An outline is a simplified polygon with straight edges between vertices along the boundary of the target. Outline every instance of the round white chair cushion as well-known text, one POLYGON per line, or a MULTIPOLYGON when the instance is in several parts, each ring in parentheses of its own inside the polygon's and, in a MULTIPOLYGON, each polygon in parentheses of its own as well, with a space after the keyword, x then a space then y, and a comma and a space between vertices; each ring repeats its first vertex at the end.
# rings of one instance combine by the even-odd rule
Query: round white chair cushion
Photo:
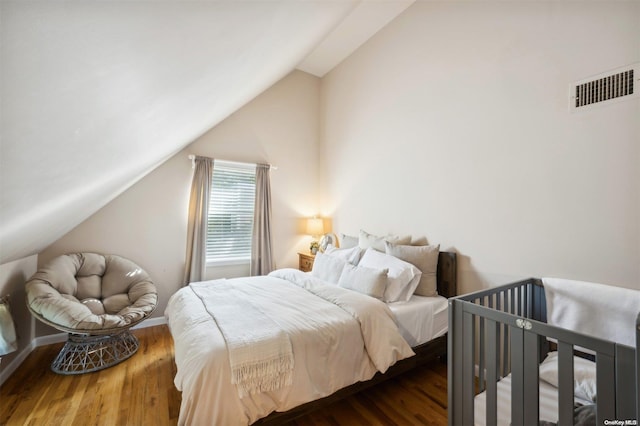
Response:
POLYGON ((141 321, 155 310, 158 298, 156 288, 147 273, 133 262, 120 256, 91 253, 75 253, 61 256, 53 259, 40 269, 34 275, 26 284, 27 301, 29 309, 40 319, 56 328, 73 333, 106 334, 116 330, 130 327, 141 321))

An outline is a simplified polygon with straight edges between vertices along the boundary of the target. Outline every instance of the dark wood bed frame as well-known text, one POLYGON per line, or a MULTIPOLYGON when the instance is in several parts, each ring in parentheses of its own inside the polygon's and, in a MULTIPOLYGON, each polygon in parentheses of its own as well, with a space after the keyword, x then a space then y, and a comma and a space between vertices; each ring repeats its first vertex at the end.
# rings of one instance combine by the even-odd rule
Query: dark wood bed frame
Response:
MULTIPOLYGON (((413 348, 416 355, 398 362, 388 369, 384 374, 378 373, 370 380, 356 383, 341 389, 332 394, 320 399, 303 404, 285 412, 273 412, 268 416, 258 420, 252 425, 269 426, 280 425, 319 409, 327 406, 337 401, 378 384, 440 357, 445 357, 447 353, 447 334, 413 348)), ((456 296, 457 286, 457 264, 456 253, 450 252, 439 252, 437 275, 437 282, 438 294, 448 298, 456 296)))

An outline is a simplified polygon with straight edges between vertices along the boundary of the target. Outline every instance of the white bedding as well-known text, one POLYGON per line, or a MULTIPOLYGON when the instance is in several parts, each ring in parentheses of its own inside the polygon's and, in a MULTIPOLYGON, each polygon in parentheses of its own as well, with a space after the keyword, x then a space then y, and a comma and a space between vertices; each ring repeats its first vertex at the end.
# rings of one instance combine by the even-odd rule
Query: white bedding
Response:
MULTIPOLYGON (((539 406, 540 420, 545 420, 551 422, 556 423, 558 419, 558 389, 554 386, 540 379, 539 384, 539 406)), ((508 376, 499 381, 497 385, 497 417, 497 426, 511 426, 511 375, 508 376)), ((474 420, 475 426, 486 426, 486 393, 482 392, 475 397, 475 416, 474 420)), ((584 405, 591 404, 592 402, 576 398, 574 402, 578 402, 584 405)))
MULTIPOLYGON (((174 381, 177 388, 183 392, 179 424, 249 424, 273 411, 285 411, 303 403, 323 397, 355 382, 370 379, 378 371, 384 371, 398 360, 411 356, 413 352, 396 327, 393 316, 387 305, 373 298, 325 283, 297 270, 283 269, 264 277, 251 277, 226 280, 250 295, 252 303, 277 322, 290 335, 294 356, 293 384, 278 390, 239 397, 237 389, 231 383, 231 374, 225 341, 212 317, 205 309, 202 302, 189 287, 182 288, 170 299, 165 314, 174 339, 177 374, 174 381)), ((242 315, 242 305, 237 308, 242 315)))
POLYGON ((408 302, 389 303, 388 305, 395 317, 401 334, 413 348, 443 335, 448 331, 448 299, 442 296, 428 297, 413 295, 408 302))

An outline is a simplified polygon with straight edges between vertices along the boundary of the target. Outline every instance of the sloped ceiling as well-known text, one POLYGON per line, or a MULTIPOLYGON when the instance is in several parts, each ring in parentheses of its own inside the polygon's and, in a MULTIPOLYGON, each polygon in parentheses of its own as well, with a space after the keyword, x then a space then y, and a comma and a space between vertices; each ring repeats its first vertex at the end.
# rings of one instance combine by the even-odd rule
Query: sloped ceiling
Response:
MULTIPOLYGON (((367 2, 346 0, 336 1, 121 1, 1 1, 0 10, 0 264, 37 253, 73 228, 153 169, 295 68, 348 16, 367 2)), ((312 65, 323 74, 343 58, 342 52, 312 65)))
POLYGON ((309 55, 298 65, 298 69, 317 76, 322 77, 393 19, 412 4, 416 0, 397 0, 375 1, 370 0, 359 3, 309 55))

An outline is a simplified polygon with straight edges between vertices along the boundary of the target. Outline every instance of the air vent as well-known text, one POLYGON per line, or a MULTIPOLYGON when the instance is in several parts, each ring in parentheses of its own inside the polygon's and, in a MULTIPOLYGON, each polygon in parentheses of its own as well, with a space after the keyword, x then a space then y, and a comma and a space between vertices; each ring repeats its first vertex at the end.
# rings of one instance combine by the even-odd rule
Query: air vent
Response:
POLYGON ((640 63, 618 69, 582 80, 571 85, 570 109, 575 111, 585 109, 595 105, 602 105, 619 101, 626 100, 638 97, 640 90, 640 63))

